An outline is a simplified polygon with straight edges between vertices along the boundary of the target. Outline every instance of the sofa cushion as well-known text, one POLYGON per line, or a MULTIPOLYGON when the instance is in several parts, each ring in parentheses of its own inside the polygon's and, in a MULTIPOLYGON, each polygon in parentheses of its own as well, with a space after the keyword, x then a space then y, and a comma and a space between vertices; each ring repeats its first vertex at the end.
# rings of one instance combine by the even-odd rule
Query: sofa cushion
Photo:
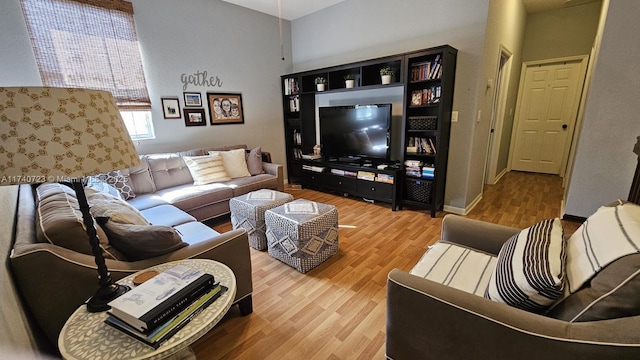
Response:
POLYGON ((184 158, 176 153, 162 153, 160 154, 153 154, 145 156, 148 162, 152 177, 155 185, 156 191, 181 185, 187 184, 192 185, 194 181, 188 168, 185 163, 184 158))
POLYGON ((593 321, 640 315, 640 265, 640 254, 631 254, 623 257, 611 263, 598 272, 584 287, 563 300, 550 311, 547 315, 554 318, 572 322, 593 321))
POLYGON ((154 257, 171 252, 189 245, 182 241, 180 236, 172 227, 161 225, 147 225, 125 224, 112 221, 107 218, 97 218, 98 222, 104 227, 105 231, 109 237, 110 243, 122 253, 131 261, 136 261, 154 257))
POLYGON ((123 174, 120 170, 116 170, 104 174, 100 174, 96 175, 97 178, 111 185, 119 191, 123 199, 126 200, 136 197, 132 187, 130 186, 128 177, 123 174))
MULTIPOLYGON (((36 214, 36 233, 39 242, 46 242, 88 255, 93 255, 74 190, 64 185, 57 183, 46 183, 38 186, 36 190, 36 199, 37 203, 36 214)), ((120 259, 124 257, 112 247, 107 236, 101 227, 96 225, 96 231, 105 258, 114 259, 120 259)))
POLYGON ((248 177, 233 179, 225 183, 233 190, 233 197, 239 196, 254 191, 262 189, 272 189, 277 190, 278 184, 277 177, 273 175, 269 174, 259 174, 248 177))
POLYGON ((140 156, 140 163, 134 167, 120 170, 123 176, 127 178, 129 186, 131 187, 137 196, 148 193, 152 193, 156 191, 155 183, 152 178, 150 167, 146 156, 140 156))
POLYGON ((505 242, 498 255, 498 260, 490 281, 485 297, 500 302, 525 310, 538 313, 543 312, 555 302, 562 294, 565 278, 565 243, 563 237, 563 228, 559 218, 545 220, 521 231, 505 242))
POLYGON ((136 198, 128 200, 127 202, 137 209, 142 210, 161 205, 171 205, 168 201, 159 196, 155 193, 151 193, 149 194, 144 194, 136 196, 136 198))
POLYGON ((460 245, 444 241, 438 241, 434 245, 430 246, 428 250, 410 272, 411 274, 479 296, 483 296, 487 288, 492 272, 496 265, 497 258, 492 255, 460 245))
POLYGON ((640 252, 640 206, 632 203, 626 203, 613 206, 604 206, 600 208, 585 221, 567 241, 567 278, 570 292, 573 293, 580 289, 587 281, 604 267, 615 260, 623 256, 640 252))
POLYGON ((199 243, 210 239, 220 234, 219 233, 206 225, 200 222, 189 222, 176 226, 175 229, 180 235, 183 241, 191 245, 199 243))
POLYGON ((187 156, 183 157, 194 180, 193 185, 203 185, 216 182, 223 182, 231 179, 230 175, 226 172, 226 169, 223 165, 222 157, 217 153, 205 156, 189 157, 187 156))
POLYGON ((109 218, 112 221, 120 223, 143 225, 149 225, 149 223, 145 217, 134 207, 120 198, 107 193, 98 191, 92 188, 86 188, 85 191, 88 202, 90 206, 90 211, 94 218, 103 217, 109 218))
POLYGON ((188 185, 176 186, 169 189, 162 189, 155 194, 180 209, 190 213, 192 210, 220 202, 226 202, 233 197, 233 191, 227 183, 214 183, 198 186, 188 185))
POLYGON ((262 157, 261 146, 250 150, 246 150, 246 158, 247 166, 248 170, 251 175, 256 175, 264 173, 262 161, 262 157))
POLYGON ((148 220, 150 224, 155 225, 174 226, 188 222, 197 221, 194 217, 187 213, 172 205, 161 205, 150 208, 141 211, 142 215, 148 220))
POLYGON ((213 156, 220 156, 225 170, 230 178, 237 178, 251 176, 251 174, 248 169, 247 166, 245 154, 245 149, 234 149, 236 150, 222 151, 210 151, 209 154, 213 156))

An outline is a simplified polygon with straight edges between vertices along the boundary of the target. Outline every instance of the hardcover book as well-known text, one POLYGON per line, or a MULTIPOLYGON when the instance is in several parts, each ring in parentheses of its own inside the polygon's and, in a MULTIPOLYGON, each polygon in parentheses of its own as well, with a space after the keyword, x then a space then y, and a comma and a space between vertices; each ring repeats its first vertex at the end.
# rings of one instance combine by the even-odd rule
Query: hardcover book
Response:
POLYGON ((148 333, 185 308, 212 288, 215 280, 213 275, 181 265, 179 265, 164 271, 107 304, 112 307, 109 313, 141 332, 148 333))
POLYGON ((166 321, 153 331, 147 334, 140 332, 126 323, 114 316, 110 316, 105 319, 105 323, 146 344, 154 348, 158 348, 163 343, 185 326, 196 316, 223 294, 228 289, 217 282, 214 287, 194 301, 189 306, 173 317, 166 321))

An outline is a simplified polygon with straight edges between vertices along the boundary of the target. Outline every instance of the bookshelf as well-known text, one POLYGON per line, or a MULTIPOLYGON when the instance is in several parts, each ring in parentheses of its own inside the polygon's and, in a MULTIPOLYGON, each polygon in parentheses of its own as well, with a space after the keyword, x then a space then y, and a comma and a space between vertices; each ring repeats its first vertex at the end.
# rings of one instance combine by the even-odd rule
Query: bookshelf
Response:
POLYGON ((392 186, 399 193, 394 196, 394 204, 418 207, 430 210, 432 218, 443 207, 451 121, 451 113, 457 49, 446 45, 330 67, 290 74, 282 75, 285 141, 287 160, 288 183, 304 183, 301 154, 311 154, 316 143, 316 88, 314 79, 320 75, 327 80, 324 92, 335 93, 392 87, 402 87, 405 93, 402 120, 402 149, 394 149, 401 154, 399 175, 403 175, 403 181, 396 176, 397 185, 392 186), (382 84, 380 70, 387 66, 393 68, 393 76, 390 84, 382 84), (413 169, 406 170, 403 165, 405 161, 420 163, 418 172, 413 169), (352 75, 355 83, 353 88, 346 88, 345 79, 346 74, 352 75))
POLYGON ((402 204, 429 209, 433 218, 437 211, 443 208, 451 124, 451 114, 457 50, 448 45, 405 54, 405 63, 407 74, 407 80, 405 88, 405 96, 403 130, 404 145, 405 145, 403 161, 405 172, 402 204))

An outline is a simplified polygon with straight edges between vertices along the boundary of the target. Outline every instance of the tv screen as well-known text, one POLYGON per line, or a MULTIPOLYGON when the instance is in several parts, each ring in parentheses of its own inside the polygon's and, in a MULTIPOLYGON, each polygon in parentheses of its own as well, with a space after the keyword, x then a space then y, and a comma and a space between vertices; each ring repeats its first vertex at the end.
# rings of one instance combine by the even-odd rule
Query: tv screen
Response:
POLYGON ((319 122, 323 155, 326 160, 335 160, 348 161, 360 159, 369 160, 389 160, 389 149, 388 142, 391 119, 391 104, 374 104, 370 105, 359 105, 324 107, 319 107, 319 122))

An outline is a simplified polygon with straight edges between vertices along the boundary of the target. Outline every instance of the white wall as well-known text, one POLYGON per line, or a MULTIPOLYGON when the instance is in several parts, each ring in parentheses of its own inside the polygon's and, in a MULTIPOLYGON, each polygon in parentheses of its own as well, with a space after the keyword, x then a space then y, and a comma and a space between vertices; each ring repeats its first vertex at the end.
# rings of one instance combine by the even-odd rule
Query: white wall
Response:
POLYGON ((459 112, 459 121, 452 124, 445 204, 451 207, 463 209, 477 194, 469 194, 469 171, 477 105, 477 94, 483 57, 483 47, 489 0, 451 0, 447 1, 421 0, 387 1, 383 0, 349 0, 293 21, 291 25, 292 33, 293 65, 295 72, 346 63, 447 44, 458 50, 453 109, 459 112))
MULTIPOLYGON (((184 150, 197 147, 240 144, 262 146, 263 150, 272 152, 273 161, 283 164, 285 160, 279 76, 291 71, 290 30, 289 22, 284 20, 285 61, 281 60, 278 18, 216 0, 186 0, 178 2, 167 0, 133 0, 135 20, 152 107, 152 113, 156 136, 155 140, 141 141, 137 146, 138 152, 143 153, 184 150), (201 92, 206 101, 206 91, 242 93, 245 123, 241 125, 221 125, 201 127, 185 127, 183 119, 165 120, 162 115, 160 98, 166 96, 179 97, 182 110, 184 104, 181 74, 192 74, 198 71, 207 71, 210 76, 218 76, 223 82, 221 88, 189 85, 186 91, 201 92)), ((19 0, 2 0, 0 21, 0 86, 41 85, 21 9, 19 0)))
POLYGON ((586 104, 573 170, 568 188, 565 211, 569 215, 587 217, 600 207, 617 199, 627 199, 638 157, 632 152, 637 138, 640 134, 640 122, 637 117, 640 112, 638 79, 640 75, 640 45, 634 35, 640 31, 640 2, 618 1, 610 1, 597 62, 593 71, 593 77, 586 104))

